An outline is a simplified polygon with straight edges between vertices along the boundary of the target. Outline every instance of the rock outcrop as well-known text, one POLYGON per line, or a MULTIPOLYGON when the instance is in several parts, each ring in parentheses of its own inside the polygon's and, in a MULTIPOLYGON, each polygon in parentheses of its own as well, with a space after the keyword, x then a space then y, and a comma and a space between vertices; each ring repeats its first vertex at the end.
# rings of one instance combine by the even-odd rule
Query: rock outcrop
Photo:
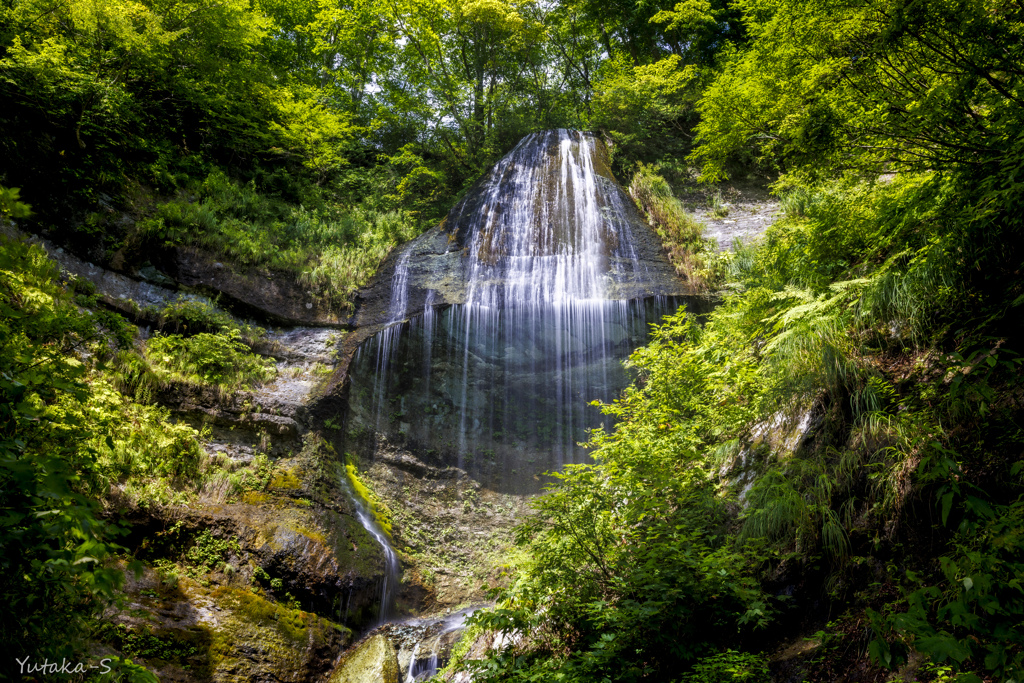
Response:
POLYGON ((218 295, 237 312, 264 319, 273 324, 331 326, 340 327, 350 325, 350 316, 340 314, 326 302, 312 295, 290 276, 265 270, 259 271, 241 272, 209 257, 196 248, 177 247, 164 258, 166 272, 180 285, 218 295))
POLYGON ((381 635, 373 635, 348 654, 330 678, 330 683, 399 683, 399 667, 395 649, 390 640, 381 635))
POLYGON ((695 290, 677 276, 659 240, 610 171, 607 147, 598 138, 577 132, 549 131, 528 136, 472 188, 442 222, 392 253, 366 287, 356 294, 357 311, 351 322, 357 327, 370 328, 419 314, 428 303, 436 307, 466 303, 473 285, 474 243, 484 233, 483 257, 493 264, 515 254, 517 240, 526 241, 536 256, 559 253, 576 235, 585 210, 599 213, 601 247, 598 261, 606 299, 623 301, 658 296, 694 296, 695 290), (567 153, 577 158, 587 177, 565 178, 560 158, 567 153), (394 284, 401 279, 407 291, 398 310, 394 309, 394 284), (574 215, 564 209, 575 202, 587 203, 574 215), (515 224, 515 238, 507 227, 515 224), (588 181, 588 187, 574 186, 588 181))
MULTIPOLYGON (((303 326, 269 331, 254 344, 254 350, 277 361, 277 378, 251 390, 226 393, 216 387, 177 381, 154 387, 149 399, 169 409, 172 420, 190 423, 201 431, 207 461, 224 475, 189 495, 188 504, 160 502, 128 494, 114 484, 106 503, 130 532, 121 542, 146 567, 139 576, 126 566, 123 602, 105 614, 105 623, 92 647, 97 656, 125 656, 153 670, 166 681, 325 681, 353 635, 374 622, 379 608, 377 590, 385 569, 381 546, 358 521, 342 482, 346 476, 339 431, 330 420, 338 415, 337 398, 318 391, 328 378, 345 333, 336 328, 303 326), (232 481, 231 474, 242 471, 247 478, 232 481)), ((294 294, 286 283, 263 285, 193 252, 179 269, 146 267, 135 277, 96 266, 40 238, 13 234, 40 243, 66 274, 91 283, 98 300, 141 324, 158 324, 160 312, 170 305, 193 301, 222 322, 242 310, 257 324, 306 321, 320 325, 338 323, 342 318, 286 301, 294 294), (237 286, 235 306, 226 311, 212 295, 225 294, 237 286), (216 276, 200 282, 205 267, 216 276)))
POLYGON ((156 673, 162 681, 219 681, 242 683, 259 680, 300 683, 321 678, 331 669, 338 655, 351 640, 350 630, 315 614, 274 602, 239 585, 205 585, 187 576, 171 580, 150 568, 137 577, 130 573, 126 589, 128 601, 124 608, 107 614, 108 623, 101 632, 105 642, 98 654, 129 652, 156 673))

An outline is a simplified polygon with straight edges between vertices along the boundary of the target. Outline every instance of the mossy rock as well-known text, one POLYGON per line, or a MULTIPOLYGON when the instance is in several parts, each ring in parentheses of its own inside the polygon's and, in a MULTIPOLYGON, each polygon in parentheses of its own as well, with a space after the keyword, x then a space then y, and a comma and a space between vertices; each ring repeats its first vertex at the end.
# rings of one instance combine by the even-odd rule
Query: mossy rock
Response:
POLYGON ((399 665, 395 649, 391 642, 384 635, 375 635, 364 642, 345 658, 330 678, 330 683, 399 683, 399 665))
POLYGON ((295 491, 301 491, 303 488, 303 484, 298 472, 298 468, 288 468, 286 469, 280 469, 276 471, 269 485, 270 490, 295 491))
POLYGON ((240 683, 257 680, 291 683, 326 679, 335 667, 337 656, 352 640, 352 631, 323 617, 268 600, 245 587, 227 586, 208 587, 187 577, 181 577, 173 586, 157 590, 162 584, 161 574, 149 568, 141 576, 127 575, 126 590, 134 607, 109 614, 109 623, 99 630, 98 643, 134 660, 153 671, 164 681, 209 681, 213 683, 240 683))
POLYGON ((214 630, 210 651, 210 663, 216 680, 251 680, 255 677, 270 675, 281 681, 301 681, 319 677, 340 648, 351 638, 351 631, 308 612, 292 609, 269 601, 244 589, 217 588, 210 595, 224 612, 214 630))

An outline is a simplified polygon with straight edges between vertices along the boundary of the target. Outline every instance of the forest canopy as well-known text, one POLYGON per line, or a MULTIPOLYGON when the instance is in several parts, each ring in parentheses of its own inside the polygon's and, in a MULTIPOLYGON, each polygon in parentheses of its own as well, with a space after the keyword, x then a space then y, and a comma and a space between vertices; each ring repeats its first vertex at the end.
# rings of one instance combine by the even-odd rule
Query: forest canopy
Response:
MULTIPOLYGON (((813 634, 820 654, 808 664, 807 680, 830 680, 855 667, 870 681, 915 661, 926 680, 1024 681, 1022 358, 1024 155, 1024 7, 1010 0, 653 0, 353 0, 0 0, 0 208, 2 215, 87 253, 116 271, 141 266, 151 249, 196 245, 237 266, 287 273, 341 311, 392 249, 438 221, 484 170, 528 133, 557 126, 593 130, 612 143, 614 169, 671 249, 699 251, 702 237, 673 190, 733 178, 770 183, 781 212, 762 239, 693 269, 722 297, 717 310, 700 321, 682 314, 667 319, 629 363, 639 378, 607 411, 617 426, 590 434, 594 463, 567 468, 518 533, 523 559, 472 628, 513 634, 507 648, 468 665, 480 681, 765 681, 779 640, 813 634), (810 445, 783 450, 762 438, 767 426, 804 417, 816 426, 810 445), (749 486, 735 487, 735 463, 759 463, 749 486)), ((194 433, 167 427, 143 390, 174 380, 237 388, 271 373, 251 352, 251 332, 210 319, 203 334, 156 336, 132 352, 127 323, 114 314, 85 315, 93 294, 64 286, 38 250, 5 244, 0 281, 3 408, 0 413, 0 508, 20 510, 0 519, 4 593, 14 605, 0 643, 28 637, 52 645, 114 591, 116 577, 101 568, 122 530, 99 512, 104 485, 113 479, 202 481, 194 433), (75 616, 54 630, 40 619, 43 604, 75 616), (161 452, 131 461, 126 443, 164 443, 161 452), (99 402, 112 437, 105 437, 88 411, 99 402), (87 367, 71 353, 80 347, 106 367, 87 367), (62 501, 52 519, 39 516, 50 498, 62 501)))

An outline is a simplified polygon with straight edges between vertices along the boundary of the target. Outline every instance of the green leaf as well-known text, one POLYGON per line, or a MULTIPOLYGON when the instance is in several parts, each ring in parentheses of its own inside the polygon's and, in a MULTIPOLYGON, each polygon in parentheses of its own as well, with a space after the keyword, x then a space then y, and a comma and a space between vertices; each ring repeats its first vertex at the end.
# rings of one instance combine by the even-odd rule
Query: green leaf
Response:
POLYGON ((942 496, 941 501, 941 516, 942 524, 946 527, 954 498, 954 492, 949 492, 942 496))
POLYGON ((940 663, 950 659, 960 663, 971 657, 971 650, 951 635, 944 633, 940 633, 933 636, 922 637, 914 641, 915 648, 926 653, 935 661, 940 663))

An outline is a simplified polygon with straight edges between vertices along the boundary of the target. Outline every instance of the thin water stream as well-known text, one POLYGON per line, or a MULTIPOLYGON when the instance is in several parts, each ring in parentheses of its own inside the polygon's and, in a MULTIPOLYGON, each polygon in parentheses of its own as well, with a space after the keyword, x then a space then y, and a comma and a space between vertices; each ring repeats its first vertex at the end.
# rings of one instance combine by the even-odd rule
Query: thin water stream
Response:
POLYGON ((408 623, 419 623, 428 626, 416 642, 409 657, 406 669, 405 683, 413 683, 431 678, 447 664, 447 657, 452 647, 465 627, 467 618, 473 613, 474 609, 465 609, 436 620, 413 620, 408 623))
POLYGON ((352 503, 355 516, 364 528, 382 549, 385 567, 380 582, 378 616, 373 626, 378 626, 386 623, 394 617, 395 592, 399 584, 401 571, 399 560, 386 533, 380 525, 362 497, 357 494, 354 487, 347 477, 343 476, 342 486, 352 503))

